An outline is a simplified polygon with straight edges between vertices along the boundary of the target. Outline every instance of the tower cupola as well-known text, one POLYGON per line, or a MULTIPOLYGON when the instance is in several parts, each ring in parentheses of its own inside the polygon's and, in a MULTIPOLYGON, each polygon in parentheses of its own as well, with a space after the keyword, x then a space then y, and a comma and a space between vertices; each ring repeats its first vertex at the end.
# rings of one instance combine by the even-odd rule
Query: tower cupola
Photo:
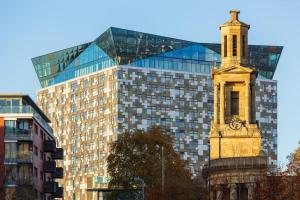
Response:
POLYGON ((249 25, 240 21, 239 20, 239 13, 241 13, 237 10, 231 10, 230 12, 230 16, 231 16, 230 20, 226 22, 220 26, 221 34, 221 47, 222 51, 221 53, 222 63, 221 67, 225 67, 232 66, 237 64, 246 65, 248 62, 248 30, 250 27, 249 25))

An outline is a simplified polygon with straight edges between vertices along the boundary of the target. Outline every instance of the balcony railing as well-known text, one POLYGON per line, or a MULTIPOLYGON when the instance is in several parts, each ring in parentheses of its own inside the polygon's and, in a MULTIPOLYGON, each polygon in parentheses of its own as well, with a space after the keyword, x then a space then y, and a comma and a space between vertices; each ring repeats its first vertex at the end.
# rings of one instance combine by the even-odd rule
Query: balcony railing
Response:
POLYGON ((16 177, 13 179, 6 179, 4 184, 5 186, 20 185, 31 185, 33 184, 33 180, 32 177, 21 177, 19 176, 19 178, 15 178, 17 177, 18 177, 16 173, 15 176, 16 177))
POLYGON ((63 160, 63 149, 61 148, 56 148, 56 150, 53 154, 52 152, 52 158, 56 160, 63 160))
POLYGON ((9 164, 10 163, 31 163, 33 162, 33 158, 32 153, 31 151, 18 151, 20 152, 16 152, 16 157, 12 158, 6 158, 5 157, 4 162, 9 164))
POLYGON ((43 126, 49 133, 53 134, 53 130, 52 129, 46 121, 42 118, 38 112, 34 110, 31 106, 27 105, 23 105, 25 106, 1 106, 0 109, 0 113, 29 113, 33 114, 33 115, 43 126))
POLYGON ((63 168, 61 167, 57 167, 54 173, 52 174, 52 178, 56 179, 57 178, 63 178, 63 168))
POLYGON ((57 192, 58 184, 57 182, 51 181, 47 181, 49 182, 44 182, 43 186, 44 192, 45 193, 49 193, 53 194, 57 192))
POLYGON ((6 179, 4 183, 4 186, 13 186, 17 185, 17 179, 12 179, 8 180, 6 179))
POLYGON ((43 142, 43 146, 44 152, 56 152, 56 144, 54 140, 47 140, 43 142))
POLYGON ((43 168, 45 173, 55 173, 56 169, 56 165, 55 161, 44 161, 43 164, 43 168))
POLYGON ((8 140, 24 140, 29 141, 27 140, 32 140, 32 138, 31 129, 25 130, 26 129, 10 128, 5 128, 5 139, 8 140))
POLYGON ((54 198, 63 198, 63 187, 57 187, 56 189, 56 193, 55 193, 51 196, 54 198))

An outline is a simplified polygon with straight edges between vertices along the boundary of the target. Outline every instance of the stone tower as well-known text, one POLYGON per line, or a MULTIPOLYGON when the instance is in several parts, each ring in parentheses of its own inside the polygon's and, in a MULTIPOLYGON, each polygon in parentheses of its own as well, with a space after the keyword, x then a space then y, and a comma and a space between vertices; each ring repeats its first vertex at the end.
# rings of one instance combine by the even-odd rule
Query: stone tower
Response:
POLYGON ((247 65, 248 45, 248 30, 250 26, 238 20, 239 11, 230 10, 231 19, 220 26, 222 42, 222 61, 220 69, 212 69, 212 77, 214 81, 214 119, 211 126, 210 137, 211 153, 210 155, 211 159, 234 157, 258 156, 260 154, 261 138, 261 134, 256 123, 255 114, 255 86, 257 73, 255 69, 247 65))
POLYGON ((209 137, 210 145, 210 158, 208 167, 203 170, 204 177, 207 176, 210 200, 251 200, 255 199, 255 188, 259 186, 265 176, 267 168, 267 158, 261 155, 261 132, 257 124, 255 116, 255 89, 257 73, 255 69, 248 65, 248 31, 250 26, 240 21, 238 17, 239 11, 234 10, 230 11, 231 19, 220 26, 221 33, 222 59, 220 68, 213 67, 212 76, 214 83, 214 118, 211 124, 211 128, 209 137))

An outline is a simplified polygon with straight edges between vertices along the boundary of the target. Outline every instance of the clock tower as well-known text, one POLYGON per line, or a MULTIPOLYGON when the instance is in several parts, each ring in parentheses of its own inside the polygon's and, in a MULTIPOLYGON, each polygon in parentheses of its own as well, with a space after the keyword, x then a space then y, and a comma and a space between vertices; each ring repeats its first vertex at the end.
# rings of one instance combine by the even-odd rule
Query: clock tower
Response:
POLYGON ((248 65, 248 31, 250 26, 240 21, 238 17, 239 11, 234 10, 230 11, 231 19, 220 26, 221 34, 221 64, 220 68, 213 67, 212 76, 214 83, 214 117, 211 125, 210 136, 210 159, 214 159, 238 157, 252 157, 259 156, 261 151, 261 133, 256 121, 255 100, 255 88, 257 73, 255 69, 248 65))
POLYGON ((256 199, 256 189, 262 187, 261 184, 266 176, 268 164, 267 157, 261 154, 261 132, 256 121, 255 100, 255 92, 257 72, 255 68, 251 67, 248 62, 248 31, 250 26, 240 21, 238 17, 239 11, 233 10, 230 11, 231 19, 220 26, 221 34, 221 66, 218 68, 214 67, 212 71, 212 76, 214 83, 214 117, 211 124, 211 128, 209 137, 210 145, 210 158, 207 165, 203 167, 203 175, 208 182, 209 196, 209 200, 230 200, 245 199, 252 200, 256 199))

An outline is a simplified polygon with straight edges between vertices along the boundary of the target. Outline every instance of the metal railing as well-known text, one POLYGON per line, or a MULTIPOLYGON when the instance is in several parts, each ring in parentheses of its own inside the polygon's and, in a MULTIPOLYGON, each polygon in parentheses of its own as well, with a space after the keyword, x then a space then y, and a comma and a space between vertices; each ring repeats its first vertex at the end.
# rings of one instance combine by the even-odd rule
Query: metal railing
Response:
POLYGON ((32 140, 32 136, 31 131, 32 131, 31 129, 25 130, 26 129, 10 128, 6 127, 5 130, 5 139, 8 140, 32 140))
POLYGON ((31 151, 20 151, 18 152, 17 153, 17 154, 15 158, 6 158, 5 157, 4 162, 9 164, 10 163, 29 163, 33 162, 33 155, 31 151))
POLYGON ((25 105, 21 106, 1 106, 0 109, 0 114, 3 113, 12 113, 10 114, 17 113, 29 113, 33 114, 33 115, 43 126, 49 133, 53 134, 53 131, 49 124, 41 117, 39 113, 30 106, 28 105, 25 105))

